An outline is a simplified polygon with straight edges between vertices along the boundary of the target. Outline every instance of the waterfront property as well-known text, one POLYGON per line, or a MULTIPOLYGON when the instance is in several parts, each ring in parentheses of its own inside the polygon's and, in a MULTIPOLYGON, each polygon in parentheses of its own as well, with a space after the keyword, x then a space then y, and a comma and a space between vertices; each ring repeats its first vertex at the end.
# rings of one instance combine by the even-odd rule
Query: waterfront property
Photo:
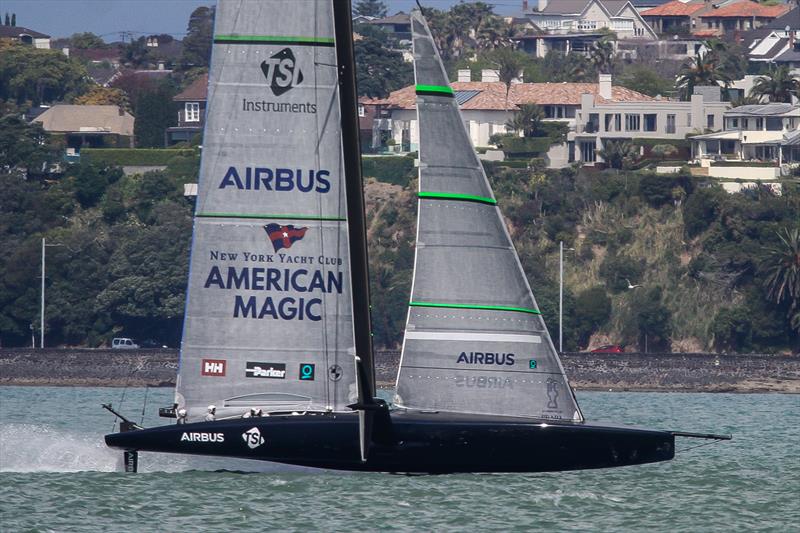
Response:
POLYGON ((41 123, 44 130, 50 133, 64 135, 66 142, 66 157, 73 157, 79 155, 81 147, 134 147, 134 117, 122 108, 114 105, 56 105, 36 117, 32 121, 41 123))
POLYGON ((208 73, 199 77, 180 93, 173 97, 173 101, 181 106, 178 111, 178 126, 167 128, 165 134, 165 147, 181 142, 189 142, 194 136, 202 133, 205 122, 208 80, 208 73))

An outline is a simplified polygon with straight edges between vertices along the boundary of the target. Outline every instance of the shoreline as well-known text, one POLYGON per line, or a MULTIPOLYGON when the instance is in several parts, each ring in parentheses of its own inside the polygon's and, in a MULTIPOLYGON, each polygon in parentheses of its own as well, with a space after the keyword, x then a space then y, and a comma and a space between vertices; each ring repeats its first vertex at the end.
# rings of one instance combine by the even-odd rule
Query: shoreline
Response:
MULTIPOLYGON (((561 359, 571 385, 578 391, 653 392, 785 393, 800 394, 800 356, 757 354, 730 355, 720 354, 652 354, 632 353, 612 354, 564 353, 561 359)), ((169 387, 174 387, 178 364, 178 350, 43 349, 0 349, 0 386, 169 387)), ((378 388, 393 388, 399 360, 399 351, 381 351, 376 353, 376 375, 378 388)))

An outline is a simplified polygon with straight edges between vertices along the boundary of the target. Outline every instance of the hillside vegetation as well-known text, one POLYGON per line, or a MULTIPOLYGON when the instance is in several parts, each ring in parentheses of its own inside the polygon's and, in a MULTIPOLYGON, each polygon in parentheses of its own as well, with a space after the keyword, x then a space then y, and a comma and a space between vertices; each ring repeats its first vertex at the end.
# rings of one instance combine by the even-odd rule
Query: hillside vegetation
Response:
MULTIPOLYGON (((785 291, 780 299, 767 283, 789 235, 800 220, 800 194, 796 185, 786 184, 782 196, 764 188, 730 196, 716 186, 685 176, 662 176, 624 172, 553 171, 514 169, 492 164, 486 167, 537 301, 553 334, 558 328, 558 242, 565 245, 564 350, 575 350, 606 342, 623 343, 653 350, 785 351, 798 349, 797 296, 785 291)), ((17 173, 0 173, 0 243, 5 251, 0 260, 0 339, 4 346, 29 344, 32 330, 38 339, 41 237, 56 245, 47 249, 47 344, 100 346, 119 334, 178 346, 184 306, 193 201, 182 196, 184 183, 195 181, 199 159, 193 150, 175 150, 165 171, 126 176, 116 167, 85 164, 68 167, 62 179, 48 182, 21 178, 17 173)), ((413 266, 417 185, 415 168, 400 158, 383 158, 365 164, 374 333, 378 347, 396 347, 401 343, 413 266)), ((92 160, 106 164, 97 154, 92 160)))

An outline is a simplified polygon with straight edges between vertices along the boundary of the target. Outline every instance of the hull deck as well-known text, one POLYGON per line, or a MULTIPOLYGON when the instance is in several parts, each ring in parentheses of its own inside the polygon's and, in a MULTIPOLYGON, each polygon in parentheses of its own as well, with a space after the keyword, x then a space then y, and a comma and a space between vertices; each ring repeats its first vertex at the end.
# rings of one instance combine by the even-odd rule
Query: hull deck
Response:
POLYGON ((498 472, 540 472, 614 467, 670 460, 674 457, 674 436, 673 432, 580 423, 548 422, 517 418, 395 411, 382 423, 376 424, 367 462, 360 461, 358 414, 349 413, 286 415, 162 426, 106 435, 106 444, 116 449, 244 458, 339 470, 418 473, 498 472))

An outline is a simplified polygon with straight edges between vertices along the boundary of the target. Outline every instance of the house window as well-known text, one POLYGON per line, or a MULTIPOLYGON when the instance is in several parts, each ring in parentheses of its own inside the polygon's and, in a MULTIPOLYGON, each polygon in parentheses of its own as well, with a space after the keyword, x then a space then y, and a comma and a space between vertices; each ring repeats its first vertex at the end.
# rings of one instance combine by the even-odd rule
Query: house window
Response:
POLYGON ((687 127, 691 127, 692 125, 692 115, 691 113, 687 113, 687 127))
POLYGON ((604 117, 604 131, 608 132, 611 131, 611 127, 614 115, 612 114, 605 114, 604 117))
POLYGON ((644 131, 653 132, 657 130, 657 114, 643 114, 644 122, 644 131))
POLYGON ((199 122, 200 120, 199 103, 195 102, 187 102, 185 105, 185 122, 199 122))
POLYGON ((676 133, 676 115, 672 114, 667 114, 666 131, 667 134, 672 134, 676 133))
POLYGON ((581 160, 585 163, 592 163, 596 161, 595 142, 593 141, 581 141, 580 144, 581 156, 581 160))
POLYGON ((625 127, 626 131, 640 131, 640 124, 641 118, 639 114, 625 114, 625 127))
POLYGON ((616 132, 622 131, 621 114, 615 114, 614 117, 614 127, 616 132))
POLYGON ((763 118, 756 118, 755 123, 756 123, 755 128, 757 130, 762 130, 764 125, 764 123, 763 118))
POLYGON ((365 110, 365 106, 364 106, 360 104, 358 106, 358 116, 361 117, 365 117, 366 115, 365 110))
POLYGON ((599 131, 599 114, 595 113, 589 113, 589 120, 586 126, 585 131, 589 133, 595 133, 599 131))
POLYGON ((707 128, 714 128, 714 115, 712 114, 708 114, 707 117, 707 128))
POLYGON ((783 128, 782 119, 775 117, 768 117, 766 120, 766 129, 769 131, 781 131, 783 128))
POLYGON ((739 119, 737 118, 730 118, 729 121, 728 128, 731 129, 738 129, 739 125, 739 119))

